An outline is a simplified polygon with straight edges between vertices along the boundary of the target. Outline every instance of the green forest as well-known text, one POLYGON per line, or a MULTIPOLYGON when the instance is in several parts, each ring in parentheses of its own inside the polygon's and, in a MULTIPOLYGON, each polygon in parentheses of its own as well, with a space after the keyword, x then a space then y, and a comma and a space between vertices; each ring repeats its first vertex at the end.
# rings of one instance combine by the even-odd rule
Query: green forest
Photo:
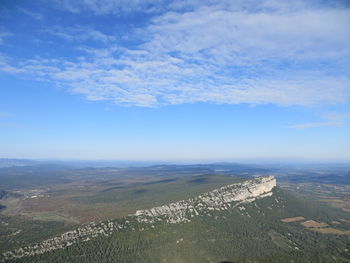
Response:
MULTIPOLYGON (((202 214, 192 220, 188 223, 170 224, 159 222, 152 225, 135 222, 131 222, 132 227, 118 231, 107 237, 101 236, 86 242, 80 242, 64 249, 52 251, 44 254, 14 260, 10 262, 31 262, 35 263, 44 262, 80 262, 85 263, 106 262, 349 262, 350 236, 346 235, 325 234, 307 229, 298 222, 284 223, 281 219, 290 217, 301 216, 308 220, 313 220, 326 223, 330 225, 336 220, 349 220, 349 216, 339 210, 334 210, 321 204, 306 200, 298 196, 276 187, 272 196, 257 200, 226 211, 212 211, 208 214, 202 214)), ((350 223, 344 223, 336 227, 346 230, 350 230, 350 223)), ((127 218, 120 220, 131 220, 127 218)))

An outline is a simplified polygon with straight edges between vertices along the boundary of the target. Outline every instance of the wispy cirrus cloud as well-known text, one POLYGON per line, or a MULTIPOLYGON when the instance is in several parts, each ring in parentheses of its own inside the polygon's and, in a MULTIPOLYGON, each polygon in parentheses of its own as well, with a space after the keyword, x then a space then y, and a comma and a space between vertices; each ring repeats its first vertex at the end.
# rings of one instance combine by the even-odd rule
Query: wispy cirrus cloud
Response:
POLYGON ((67 58, 56 57, 46 58, 42 56, 19 61, 4 55, 0 63, 0 70, 11 73, 30 76, 65 88, 74 93, 83 95, 87 100, 105 100, 121 105, 152 107, 174 104, 201 102, 235 104, 243 103, 254 104, 273 104, 285 106, 297 105, 306 106, 346 103, 350 100, 350 75, 348 74, 350 53, 350 32, 348 28, 350 21, 350 9, 344 6, 330 5, 323 5, 318 1, 294 1, 290 3, 270 0, 258 1, 184 1, 169 2, 167 6, 161 1, 152 3, 145 1, 128 1, 128 5, 123 6, 123 1, 67 1, 60 1, 61 7, 72 12, 82 12, 87 9, 97 15, 137 12, 154 12, 148 23, 140 27, 134 27, 123 33, 124 38, 132 37, 134 41, 130 46, 122 43, 112 34, 106 34, 89 27, 52 27, 50 33, 70 42, 74 42, 71 47, 84 53, 78 56, 67 58), (105 46, 98 48, 91 45, 91 41, 101 41, 105 46))
POLYGON ((41 20, 43 19, 43 15, 42 15, 39 13, 31 11, 27 9, 18 7, 19 10, 23 13, 31 17, 36 20, 41 20))
POLYGON ((115 37, 111 35, 104 34, 103 32, 99 31, 87 26, 61 27, 63 26, 53 26, 55 27, 50 27, 44 30, 44 32, 48 33, 61 38, 68 41, 82 42, 89 41, 98 41, 106 43, 109 42, 116 40, 116 37, 115 37))
POLYGON ((121 15, 125 13, 136 12, 145 12, 149 13, 159 11, 164 9, 165 4, 169 3, 169 1, 161 0, 152 0, 154 1, 146 0, 87 0, 89 1, 81 0, 52 0, 51 2, 59 8, 70 12, 75 14, 89 12, 99 16, 108 14, 121 15))
POLYGON ((2 44, 6 38, 12 36, 13 34, 9 32, 4 30, 0 30, 0 44, 2 44))
POLYGON ((325 127, 340 126, 344 123, 341 122, 325 121, 323 122, 318 122, 306 123, 294 125, 288 126, 288 128, 297 129, 301 129, 299 130, 305 129, 319 127, 325 127))
POLYGON ((322 117, 326 120, 321 122, 316 122, 306 123, 288 126, 288 128, 297 129, 303 130, 304 129, 319 127, 326 127, 339 126, 343 126, 348 119, 350 119, 350 113, 328 113, 322 117))
POLYGON ((261 1, 251 0, 235 0, 231 1, 205 0, 178 0, 174 1, 170 0, 50 0, 58 8, 77 14, 85 13, 89 12, 95 15, 101 16, 110 14, 122 16, 129 13, 152 13, 175 12, 187 12, 195 10, 199 8, 206 7, 213 9, 253 12, 258 12, 262 11, 267 12, 286 12, 310 9, 327 6, 328 7, 336 7, 340 8, 347 4, 341 0, 336 0, 329 2, 314 0, 309 1, 301 0, 288 1, 268 0, 261 1))

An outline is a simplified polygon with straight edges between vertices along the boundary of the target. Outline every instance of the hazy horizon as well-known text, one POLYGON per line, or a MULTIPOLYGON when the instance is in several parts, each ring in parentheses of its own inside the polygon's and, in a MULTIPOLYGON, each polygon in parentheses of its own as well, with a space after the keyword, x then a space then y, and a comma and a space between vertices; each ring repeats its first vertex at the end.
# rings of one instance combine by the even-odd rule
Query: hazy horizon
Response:
POLYGON ((59 162, 66 163, 127 163, 159 165, 188 165, 196 164, 200 165, 222 163, 234 164, 263 165, 272 165, 276 164, 287 165, 298 165, 296 164, 305 165, 339 165, 350 165, 350 159, 328 159, 294 158, 264 158, 226 159, 157 159, 89 159, 67 158, 30 158, 4 157, 0 156, 0 161, 5 160, 24 160, 41 162, 46 163, 61 163, 59 162))

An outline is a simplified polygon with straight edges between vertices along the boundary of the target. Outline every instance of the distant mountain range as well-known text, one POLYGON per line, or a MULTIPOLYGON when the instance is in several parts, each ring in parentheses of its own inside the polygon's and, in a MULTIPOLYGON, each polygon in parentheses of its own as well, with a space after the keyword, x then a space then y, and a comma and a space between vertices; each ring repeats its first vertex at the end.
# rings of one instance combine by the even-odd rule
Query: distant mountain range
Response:
POLYGON ((20 159, 0 158, 0 168, 5 167, 26 166, 51 164, 60 165, 79 168, 84 167, 132 167, 149 166, 158 164, 158 165, 162 162, 140 161, 133 161, 103 160, 90 161, 88 160, 38 160, 24 159, 20 159))
POLYGON ((40 164, 40 163, 41 162, 27 159, 14 159, 0 158, 0 168, 9 167, 24 166, 28 166, 40 164))

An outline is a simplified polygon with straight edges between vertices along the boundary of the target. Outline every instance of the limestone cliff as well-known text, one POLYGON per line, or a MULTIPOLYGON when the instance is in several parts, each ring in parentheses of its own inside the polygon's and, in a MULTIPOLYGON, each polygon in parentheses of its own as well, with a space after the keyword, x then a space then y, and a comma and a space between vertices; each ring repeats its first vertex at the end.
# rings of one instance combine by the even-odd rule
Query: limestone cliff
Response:
POLYGON ((145 210, 139 210, 135 214, 139 222, 152 223, 156 221, 165 220, 169 223, 176 223, 189 221, 193 217, 202 212, 206 213, 206 212, 215 210, 219 211, 228 209, 233 206, 236 206, 241 203, 251 202, 258 198, 272 195, 272 190, 276 185, 276 179, 272 176, 268 176, 266 177, 260 177, 240 183, 228 185, 203 194, 196 197, 145 210))

